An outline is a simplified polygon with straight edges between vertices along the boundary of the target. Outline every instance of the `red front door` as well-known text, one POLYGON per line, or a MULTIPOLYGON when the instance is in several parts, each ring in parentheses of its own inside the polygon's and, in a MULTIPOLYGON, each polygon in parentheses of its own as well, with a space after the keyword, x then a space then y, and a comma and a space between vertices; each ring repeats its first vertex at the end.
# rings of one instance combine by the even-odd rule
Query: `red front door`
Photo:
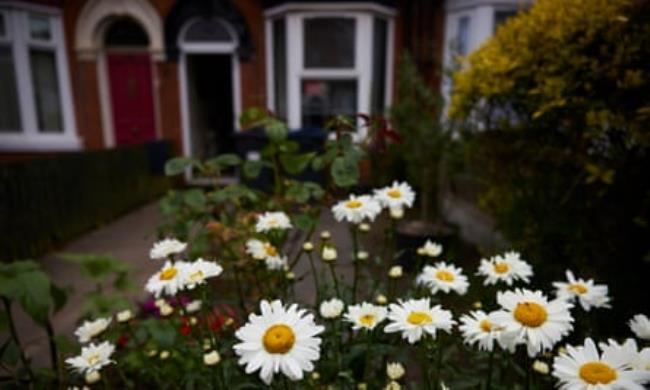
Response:
POLYGON ((155 139, 155 127, 152 88, 152 79, 151 62, 149 54, 121 54, 108 54, 108 69, 114 131, 116 144, 121 145, 145 142, 155 139))

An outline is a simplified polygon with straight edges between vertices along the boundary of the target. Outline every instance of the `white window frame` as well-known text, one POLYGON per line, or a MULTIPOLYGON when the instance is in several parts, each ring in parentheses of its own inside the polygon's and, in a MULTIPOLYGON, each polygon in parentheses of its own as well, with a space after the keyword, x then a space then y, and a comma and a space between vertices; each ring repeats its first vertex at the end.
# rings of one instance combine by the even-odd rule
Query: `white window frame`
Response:
MULTIPOLYGON (((386 50, 384 83, 384 110, 389 107, 392 101, 394 38, 394 9, 372 4, 371 3, 297 3, 287 4, 270 9, 265 12, 266 17, 265 28, 266 35, 267 81, 267 105, 271 111, 276 111, 273 48, 273 22, 280 18, 285 20, 286 74, 286 94, 287 120, 289 128, 295 131, 302 128, 302 94, 301 87, 303 79, 342 80, 352 80, 357 82, 357 113, 371 113, 371 93, 373 74, 372 62, 374 45, 374 18, 383 18, 387 24, 386 50), (355 20, 355 62, 353 68, 305 68, 304 63, 304 20, 321 17, 351 19, 355 20)), ((364 139, 368 130, 359 126, 359 131, 356 135, 356 139, 364 139)), ((362 124, 357 117, 358 125, 362 124)))
POLYGON ((0 43, 9 45, 12 51, 14 64, 21 128, 14 132, 0 132, 0 151, 60 151, 81 149, 81 141, 76 132, 73 104, 70 85, 69 74, 63 30, 61 12, 58 8, 17 2, 2 4, 0 11, 4 16, 7 36, 0 38, 0 43), (58 133, 44 133, 39 131, 38 127, 37 114, 29 53, 31 49, 44 49, 54 53, 59 91, 59 99, 62 121, 62 131, 58 133), (29 36, 29 14, 38 14, 49 18, 51 36, 49 41, 35 40, 29 36))
MULTIPOLYGON (((239 123, 239 118, 241 114, 241 95, 240 72, 240 63, 237 51, 239 44, 238 37, 231 24, 220 18, 216 18, 227 30, 231 37, 231 42, 189 42, 185 41, 185 35, 192 24, 199 20, 198 17, 187 20, 178 33, 179 63, 178 70, 179 74, 180 86, 179 90, 181 107, 183 155, 187 157, 193 157, 191 141, 191 123, 188 93, 187 66, 187 54, 219 54, 230 55, 231 59, 231 66, 233 110, 233 128, 235 133, 240 132, 239 123)), ((185 170, 185 177, 186 181, 196 184, 213 184, 208 178, 194 178, 191 170, 185 170)))

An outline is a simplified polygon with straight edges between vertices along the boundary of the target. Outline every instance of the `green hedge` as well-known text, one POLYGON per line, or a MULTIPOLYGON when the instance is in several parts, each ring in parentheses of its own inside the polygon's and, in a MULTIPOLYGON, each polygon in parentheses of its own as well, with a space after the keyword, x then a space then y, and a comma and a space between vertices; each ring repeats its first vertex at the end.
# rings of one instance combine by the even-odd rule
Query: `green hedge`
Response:
POLYGON ((152 143, 106 150, 69 153, 23 161, 0 164, 0 261, 11 261, 17 259, 39 256, 56 246, 106 222, 162 194, 168 187, 168 180, 160 174, 160 167, 169 153, 170 145, 166 140, 152 143))

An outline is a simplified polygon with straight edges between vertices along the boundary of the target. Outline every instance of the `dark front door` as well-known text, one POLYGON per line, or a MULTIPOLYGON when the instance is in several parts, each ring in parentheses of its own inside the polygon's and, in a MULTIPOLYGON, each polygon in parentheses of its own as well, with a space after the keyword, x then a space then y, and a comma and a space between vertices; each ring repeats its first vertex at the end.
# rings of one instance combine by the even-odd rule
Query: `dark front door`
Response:
POLYGON ((155 139, 155 127, 152 82, 151 58, 149 54, 121 53, 110 53, 108 57, 108 64, 109 84, 111 99, 113 124, 116 144, 121 145, 147 142, 155 139))
POLYGON ((232 81, 232 59, 231 55, 213 54, 188 54, 186 57, 187 93, 190 121, 190 132, 193 155, 200 158, 206 158, 213 157, 219 154, 234 152, 233 132, 234 122, 233 90, 232 81))

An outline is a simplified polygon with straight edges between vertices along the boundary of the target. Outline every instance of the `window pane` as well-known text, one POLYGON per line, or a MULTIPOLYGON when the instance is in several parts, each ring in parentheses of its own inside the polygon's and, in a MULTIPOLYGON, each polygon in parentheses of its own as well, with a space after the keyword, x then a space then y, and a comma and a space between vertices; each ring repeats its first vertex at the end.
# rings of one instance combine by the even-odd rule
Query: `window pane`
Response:
POLYGON ((50 22, 48 16, 33 14, 29 14, 29 31, 31 39, 46 40, 51 40, 50 22))
POLYGON ((469 49, 470 22, 470 18, 466 16, 460 18, 458 24, 457 45, 458 43, 458 54, 462 55, 466 55, 468 53, 469 49))
POLYGON ((111 23, 106 32, 104 40, 106 46, 121 46, 140 47, 149 45, 149 37, 142 27, 135 21, 128 18, 122 18, 111 23))
POLYGON ((284 18, 281 18, 273 22, 273 60, 275 95, 275 103, 276 115, 282 119, 286 119, 287 112, 286 103, 286 88, 287 84, 286 73, 286 31, 284 18))
POLYGON ((32 77, 37 115, 38 127, 41 132, 62 132, 62 116, 60 102, 59 88, 56 67, 55 56, 53 52, 42 50, 30 50, 30 58, 32 77))
POLYGON ((20 121, 16 83, 12 52, 9 47, 0 46, 0 132, 5 132, 20 131, 21 126, 20 121))
POLYGON ((231 42, 232 38, 229 32, 223 24, 219 20, 213 19, 202 19, 193 23, 189 28, 185 34, 185 40, 193 42, 231 42))
POLYGON ((355 20, 347 18, 311 18, 304 21, 304 66, 307 68, 353 68, 355 63, 355 20))
POLYGON ((356 80, 302 80, 302 128, 323 128, 327 120, 332 117, 338 115, 342 115, 355 116, 357 111, 357 84, 356 80))
POLYGON ((383 19, 377 18, 374 20, 373 37, 373 68, 372 79, 373 77, 371 96, 371 112, 374 114, 383 114, 385 106, 385 93, 386 71, 387 30, 387 21, 383 19))

